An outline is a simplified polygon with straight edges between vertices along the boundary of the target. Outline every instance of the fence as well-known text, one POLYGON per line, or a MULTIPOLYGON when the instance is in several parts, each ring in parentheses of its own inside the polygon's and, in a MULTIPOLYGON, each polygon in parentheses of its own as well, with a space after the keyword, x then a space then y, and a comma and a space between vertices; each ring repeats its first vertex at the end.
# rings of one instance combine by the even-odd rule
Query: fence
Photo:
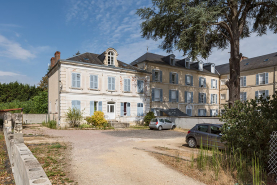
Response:
MULTIPOLYGON (((268 166, 269 171, 269 174, 273 174, 277 175, 277 132, 275 130, 273 133, 272 131, 270 142, 270 148, 269 163, 268 161, 269 167, 268 166)), ((276 183, 277 181, 277 176, 276 177, 276 183)))

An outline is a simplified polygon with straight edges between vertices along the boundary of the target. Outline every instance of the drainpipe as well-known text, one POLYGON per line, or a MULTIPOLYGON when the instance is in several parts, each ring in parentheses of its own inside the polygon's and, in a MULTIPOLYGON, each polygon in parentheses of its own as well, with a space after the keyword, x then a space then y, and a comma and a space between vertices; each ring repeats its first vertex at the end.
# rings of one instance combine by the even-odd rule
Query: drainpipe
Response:
POLYGON ((275 92, 275 82, 276 84, 275 79, 275 75, 276 67, 274 65, 274 73, 273 86, 273 95, 275 92))

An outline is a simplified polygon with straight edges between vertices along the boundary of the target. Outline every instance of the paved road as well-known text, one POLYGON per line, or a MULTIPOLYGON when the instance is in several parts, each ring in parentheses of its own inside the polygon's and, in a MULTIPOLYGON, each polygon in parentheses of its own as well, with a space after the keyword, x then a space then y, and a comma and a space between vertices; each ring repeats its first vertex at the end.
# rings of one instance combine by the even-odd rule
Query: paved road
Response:
POLYGON ((200 185, 201 183, 178 172, 164 165, 144 151, 134 149, 134 147, 141 148, 150 148, 154 146, 170 146, 181 147, 185 141, 185 133, 168 130, 168 131, 136 130, 104 131, 94 130, 55 130, 44 128, 39 131, 47 135, 57 136, 64 141, 72 143, 71 170, 74 177, 79 184, 86 185, 138 185, 150 185, 200 185))

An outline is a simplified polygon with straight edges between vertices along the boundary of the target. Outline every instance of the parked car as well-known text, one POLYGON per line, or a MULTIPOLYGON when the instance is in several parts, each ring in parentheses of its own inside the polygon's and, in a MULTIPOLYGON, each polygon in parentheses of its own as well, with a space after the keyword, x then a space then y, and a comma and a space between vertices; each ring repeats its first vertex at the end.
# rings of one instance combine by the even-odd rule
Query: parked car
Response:
POLYGON ((163 118, 154 118, 150 121, 149 126, 149 127, 151 130, 154 129, 162 130, 165 129, 172 129, 172 130, 176 128, 176 127, 175 123, 167 119, 163 118))
POLYGON ((188 133, 186 137, 186 142, 188 143, 189 147, 193 148, 201 145, 201 137, 202 139, 202 145, 207 147, 218 147, 219 149, 223 149, 225 148, 224 143, 221 142, 221 135, 222 137, 221 131, 222 125, 220 124, 213 124, 204 123, 200 124, 196 124, 192 129, 188 131, 188 133))

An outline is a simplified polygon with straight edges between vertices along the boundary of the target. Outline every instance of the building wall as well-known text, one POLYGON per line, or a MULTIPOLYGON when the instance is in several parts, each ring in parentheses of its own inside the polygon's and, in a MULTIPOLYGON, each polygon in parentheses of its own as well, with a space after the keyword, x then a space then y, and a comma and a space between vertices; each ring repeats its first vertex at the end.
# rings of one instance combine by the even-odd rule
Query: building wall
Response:
MULTIPOLYGON (((178 108, 182 111, 186 113, 186 109, 188 105, 192 107, 192 116, 198 116, 198 109, 206 109, 207 113, 206 115, 209 116, 210 114, 210 109, 214 109, 219 110, 219 76, 216 74, 211 74, 193 70, 185 69, 181 69, 177 67, 172 66, 155 64, 151 63, 146 63, 147 67, 146 68, 148 72, 152 72, 153 69, 160 70, 162 71, 162 82, 153 82, 151 74, 151 88, 158 88, 163 89, 163 102, 156 102, 151 99, 151 108, 158 108, 163 109, 174 108, 178 108), (179 90, 179 102, 169 102, 169 90, 179 90), (178 73, 178 84, 170 84, 170 72, 178 73), (185 103, 185 91, 193 92, 193 103, 185 103), (185 75, 193 75, 193 86, 189 86, 185 85, 185 75), (206 93, 206 104, 199 103, 199 92, 206 93), (199 87, 199 77, 203 77, 206 78, 206 87, 199 87), (217 89, 211 89, 211 79, 217 79, 217 89), (217 94, 217 104, 211 104, 211 94, 217 94)), ((144 67, 145 63, 141 63, 139 67, 141 68, 144 67)))
POLYGON ((135 122, 140 120, 144 117, 137 117, 137 103, 143 103, 143 109, 144 113, 148 112, 150 108, 150 74, 142 73, 138 73, 121 70, 113 70, 108 68, 102 67, 99 68, 95 67, 89 67, 80 65, 76 66, 65 64, 61 64, 61 81, 62 85, 61 98, 61 125, 62 127, 67 125, 65 117, 65 114, 72 105, 72 100, 79 100, 81 103, 81 108, 84 112, 84 117, 89 116, 90 114, 90 101, 102 101, 102 110, 106 116, 107 112, 107 102, 115 102, 115 119, 119 121, 125 122, 127 121, 131 124, 135 124, 135 122), (72 80, 71 73, 76 72, 81 74, 81 88, 71 88, 72 80), (121 102, 129 102, 130 104, 131 115, 122 117, 120 114, 121 107, 121 102), (98 90, 90 90, 90 75, 98 75, 98 90), (115 91, 108 91, 108 79, 109 75, 115 77, 115 91), (144 93, 137 93, 137 80, 144 80, 144 93), (130 79, 130 92, 124 92, 124 79, 126 78, 130 79))
POLYGON ((48 79, 48 114, 54 114, 55 120, 58 121, 59 103, 59 68, 60 67, 56 66, 55 67, 51 73, 48 79))

